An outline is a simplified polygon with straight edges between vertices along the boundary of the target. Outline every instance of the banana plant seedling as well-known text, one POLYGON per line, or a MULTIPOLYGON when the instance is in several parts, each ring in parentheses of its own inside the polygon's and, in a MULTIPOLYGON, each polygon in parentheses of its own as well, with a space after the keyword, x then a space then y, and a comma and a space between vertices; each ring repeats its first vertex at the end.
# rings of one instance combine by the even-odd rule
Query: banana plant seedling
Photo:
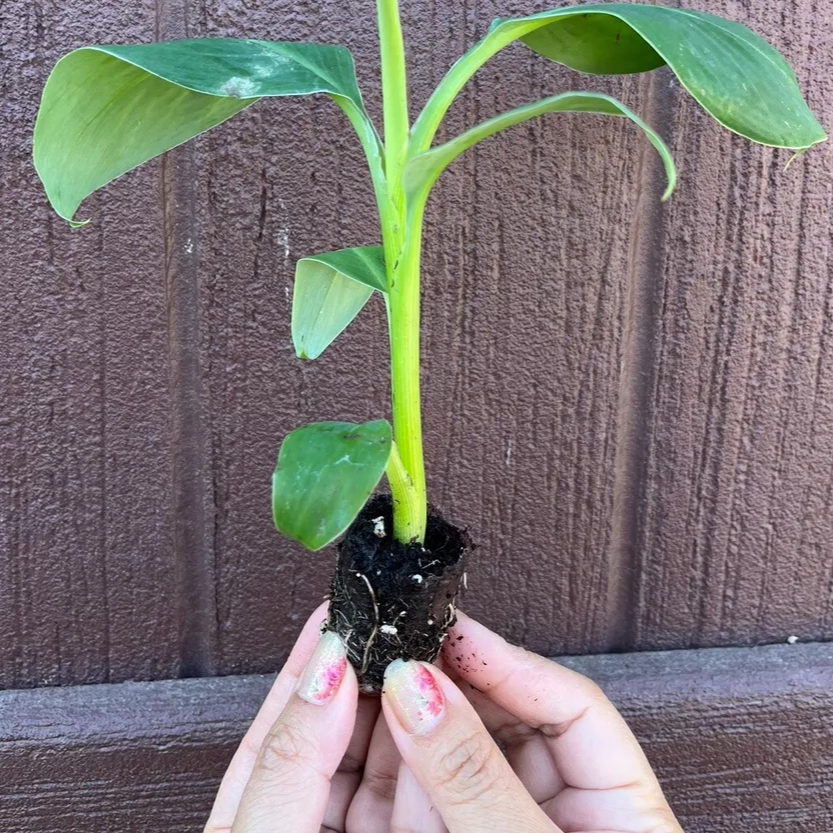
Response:
POLYGON ((619 100, 593 91, 559 92, 488 119, 440 145, 433 141, 449 107, 475 72, 505 47, 518 41, 542 57, 592 76, 644 73, 666 65, 695 100, 722 126, 759 144, 802 152, 827 138, 802 97, 794 72, 774 48, 739 23, 689 9, 622 3, 576 5, 493 22, 487 33, 448 70, 412 124, 409 119, 407 69, 398 0, 377 0, 383 103, 383 132, 381 137, 363 104, 350 51, 337 45, 243 39, 209 38, 134 45, 98 45, 77 49, 59 60, 46 83, 34 133, 34 162, 55 212, 76 226, 76 211, 87 196, 129 170, 206 131, 265 98, 319 94, 331 97, 353 127, 366 157, 379 215, 379 244, 310 255, 296 263, 291 329, 296 354, 303 359, 317 358, 357 316, 374 292, 383 295, 389 327, 392 397, 389 422, 382 411, 368 423, 320 422, 297 428, 283 440, 273 478, 272 513, 278 530, 316 552, 347 531, 334 581, 328 625, 344 636, 365 690, 377 690, 386 662, 401 655, 433 659, 452 620, 467 542, 465 535, 428 514, 422 438, 420 392, 420 260, 424 212, 432 188, 445 169, 470 147, 514 125, 550 113, 582 113, 629 119, 659 153, 667 178, 666 199, 676 185, 672 155, 658 134, 619 100), (386 473, 391 498, 371 497, 386 473))

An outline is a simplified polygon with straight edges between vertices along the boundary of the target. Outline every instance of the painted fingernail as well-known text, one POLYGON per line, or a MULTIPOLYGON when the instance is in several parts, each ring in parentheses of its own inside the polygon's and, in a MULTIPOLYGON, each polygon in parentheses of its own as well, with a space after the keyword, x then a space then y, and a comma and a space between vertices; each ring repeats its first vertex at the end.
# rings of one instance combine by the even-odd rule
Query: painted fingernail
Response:
POLYGON ((297 693, 303 700, 316 705, 324 705, 332 700, 345 675, 347 667, 347 654, 345 644, 337 634, 329 631, 323 634, 299 681, 297 693))
POLYGON ((435 678, 427 666, 419 662, 398 659, 386 668, 384 691, 400 722, 409 733, 417 735, 427 734, 441 721, 445 713, 445 698, 435 678))

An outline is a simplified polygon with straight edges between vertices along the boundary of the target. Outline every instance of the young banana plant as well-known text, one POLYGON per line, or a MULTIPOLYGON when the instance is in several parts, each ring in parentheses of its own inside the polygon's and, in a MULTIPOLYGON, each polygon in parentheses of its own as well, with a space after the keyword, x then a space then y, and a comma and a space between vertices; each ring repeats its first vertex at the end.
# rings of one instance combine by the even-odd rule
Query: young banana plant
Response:
POLYGON ((802 97, 796 78, 781 54, 742 25, 701 12, 659 6, 616 3, 571 6, 515 19, 496 19, 485 36, 450 68, 412 125, 408 116, 406 62, 397 0, 378 0, 384 128, 382 141, 363 103, 350 52, 341 46, 221 38, 132 45, 89 46, 75 50, 60 60, 46 82, 34 135, 34 162, 53 208, 71 224, 83 199, 129 170, 214 127, 263 98, 320 94, 330 96, 354 128, 366 156, 379 213, 380 245, 307 256, 297 263, 292 313, 292 335, 297 356, 312 360, 324 351, 377 291, 385 297, 389 325, 392 389, 392 426, 385 418, 359 425, 327 421, 300 427, 284 438, 273 480, 273 518, 279 530, 314 551, 326 546, 346 530, 387 472, 394 505, 394 538, 401 543, 422 543, 426 527, 426 492, 420 413, 420 254, 424 212, 432 187, 446 167, 471 146, 507 128, 547 113, 584 113, 629 118, 658 150, 667 174, 666 198, 675 186, 675 170, 669 151, 658 135, 623 104, 604 94, 566 91, 496 116, 435 147, 434 136, 452 102, 476 71, 506 46, 518 40, 545 58, 590 75, 640 74, 667 65, 697 102, 724 127, 762 145, 802 152, 827 138, 802 97))

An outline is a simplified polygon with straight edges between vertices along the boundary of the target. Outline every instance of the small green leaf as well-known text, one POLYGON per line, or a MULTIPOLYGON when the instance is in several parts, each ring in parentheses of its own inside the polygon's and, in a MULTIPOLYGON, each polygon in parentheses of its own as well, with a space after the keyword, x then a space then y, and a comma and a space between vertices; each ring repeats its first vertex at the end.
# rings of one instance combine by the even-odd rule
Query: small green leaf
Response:
POLYGON ((385 265, 382 247, 362 247, 342 250, 303 258, 297 262, 293 297, 292 320, 292 335, 296 354, 301 358, 316 359, 360 312, 374 290, 387 292, 385 265))
POLYGON ((372 130, 361 100, 350 51, 341 47, 304 43, 285 43, 217 38, 176 41, 141 45, 85 47, 71 52, 57 63, 46 83, 34 132, 34 162, 50 201, 57 213, 69 222, 85 197, 129 170, 219 124, 264 96, 287 96, 327 93, 349 114, 372 130))
POLYGON ((392 429, 385 419, 361 424, 330 422, 314 423, 294 430, 283 441, 273 479, 272 503, 274 523, 279 531, 313 551, 321 549, 343 533, 358 514, 381 479, 391 453, 392 429))
POLYGON ((568 92, 517 108, 486 121, 444 144, 416 156, 407 163, 404 174, 405 189, 412 195, 425 194, 445 168, 468 148, 500 131, 548 112, 579 112, 626 117, 642 129, 661 157, 665 167, 668 183, 663 199, 667 198, 673 190, 676 182, 676 170, 670 152, 661 138, 635 114, 616 99, 602 94, 579 92, 568 92))
POLYGON ((802 97, 794 72, 777 50, 741 24, 705 13, 654 5, 614 3, 578 5, 511 20, 496 20, 486 38, 503 38, 514 33, 533 50, 550 59, 585 73, 618 74, 648 71, 667 63, 693 97, 723 126, 760 144, 795 149, 809 148, 827 137, 802 97))

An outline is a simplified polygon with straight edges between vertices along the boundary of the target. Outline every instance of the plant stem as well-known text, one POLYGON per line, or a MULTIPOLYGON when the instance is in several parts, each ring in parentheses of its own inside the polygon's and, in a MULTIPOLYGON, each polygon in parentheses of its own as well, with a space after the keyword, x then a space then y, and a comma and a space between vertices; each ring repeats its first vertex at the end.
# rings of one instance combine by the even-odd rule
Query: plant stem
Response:
POLYGON ((411 141, 411 156, 416 155, 425 151, 430 147, 437 130, 445 114, 460 91, 480 67, 507 45, 519 38, 528 31, 533 31, 538 25, 533 21, 529 21, 524 24, 518 23, 512 27, 498 34, 489 34, 462 56, 451 68, 433 92, 413 126, 411 141))
POLYGON ((401 541, 424 541, 427 516, 426 487, 422 440, 420 384, 420 260, 422 212, 418 216, 408 215, 408 233, 389 293, 389 318, 391 334, 391 363, 394 430, 402 466, 409 476, 411 494, 398 493, 392 480, 391 484, 394 503, 394 523, 395 537, 401 541))
POLYGON ((387 471, 393 500, 395 538, 404 543, 424 540, 427 511, 421 423, 420 380, 420 268, 419 233, 408 216, 402 184, 402 170, 407 157, 410 128, 407 99, 407 76, 398 0, 377 0, 381 56, 384 124, 385 162, 388 197, 385 206, 380 206, 388 281, 387 305, 390 337, 392 405, 395 448, 387 471), (409 228, 406 236, 406 219, 409 228))
POLYGON ((405 542, 415 539, 418 530, 412 525, 412 520, 420 515, 419 499, 408 474, 404 467, 395 441, 392 445, 391 454, 386 470, 386 474, 392 493, 398 502, 394 504, 394 525, 393 534, 397 541, 405 542))
POLYGON ((388 184, 393 201, 401 215, 402 206, 401 173, 407 151, 410 128, 407 95, 407 74, 398 0, 378 0, 377 8, 380 43, 386 171, 388 184))

